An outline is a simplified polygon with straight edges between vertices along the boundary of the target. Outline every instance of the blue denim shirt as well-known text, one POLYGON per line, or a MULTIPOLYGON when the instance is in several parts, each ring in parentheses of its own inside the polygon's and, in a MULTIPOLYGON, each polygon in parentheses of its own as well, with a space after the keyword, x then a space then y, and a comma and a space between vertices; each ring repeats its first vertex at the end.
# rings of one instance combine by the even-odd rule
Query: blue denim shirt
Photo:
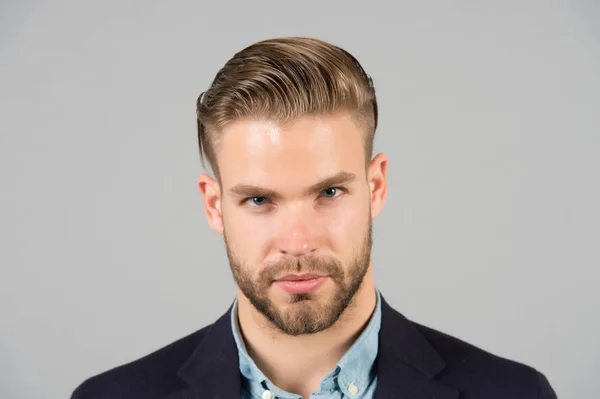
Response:
MULTIPOLYGON (((339 361, 333 370, 321 381, 319 391, 312 394, 309 399, 372 399, 374 395, 377 377, 374 367, 378 352, 378 339, 381 322, 381 301, 380 294, 377 290, 377 304, 374 312, 368 324, 359 337, 339 361)), ((300 395, 284 391, 275 385, 261 372, 248 354, 238 323, 236 298, 233 308, 231 320, 234 338, 238 349, 239 359, 239 365, 242 381, 242 399, 303 399, 300 395)))

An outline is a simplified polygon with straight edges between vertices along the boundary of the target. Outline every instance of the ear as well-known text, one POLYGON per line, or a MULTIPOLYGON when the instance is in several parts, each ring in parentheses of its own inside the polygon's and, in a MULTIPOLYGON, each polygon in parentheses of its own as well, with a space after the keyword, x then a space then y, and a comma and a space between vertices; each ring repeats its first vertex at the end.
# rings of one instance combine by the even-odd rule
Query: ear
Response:
POLYGON ((198 180, 198 186, 204 198, 204 209, 207 220, 211 228, 217 233, 222 234, 223 232, 223 222, 221 208, 221 197, 220 186, 218 182, 207 174, 201 174, 198 180))
POLYGON ((387 196, 387 183, 386 179, 387 163, 387 156, 381 152, 370 163, 368 170, 368 179, 371 197, 371 219, 374 220, 382 210, 385 204, 387 196))

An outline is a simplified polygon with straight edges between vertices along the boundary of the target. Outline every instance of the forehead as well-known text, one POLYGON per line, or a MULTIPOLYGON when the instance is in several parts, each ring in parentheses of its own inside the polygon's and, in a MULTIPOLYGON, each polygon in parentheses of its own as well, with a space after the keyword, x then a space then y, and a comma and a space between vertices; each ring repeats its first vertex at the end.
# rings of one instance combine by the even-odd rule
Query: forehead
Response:
POLYGON ((233 122, 224 129, 217 150, 217 157, 223 186, 241 183, 298 186, 313 184, 315 180, 333 175, 341 171, 346 171, 360 176, 365 164, 364 137, 364 127, 347 113, 339 113, 333 115, 307 116, 282 124, 267 120, 250 119, 233 122))

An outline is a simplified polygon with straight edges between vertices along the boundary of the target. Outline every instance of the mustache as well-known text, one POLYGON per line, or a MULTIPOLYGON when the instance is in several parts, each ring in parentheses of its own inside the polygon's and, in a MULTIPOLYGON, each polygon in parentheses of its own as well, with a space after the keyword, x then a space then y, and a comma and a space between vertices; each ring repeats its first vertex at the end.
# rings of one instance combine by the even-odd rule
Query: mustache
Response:
POLYGON ((281 260, 267 266, 259 273, 259 281, 269 284, 286 274, 305 273, 313 273, 326 274, 335 279, 343 278, 344 273, 341 263, 335 259, 331 258, 303 257, 294 259, 286 258, 281 260))

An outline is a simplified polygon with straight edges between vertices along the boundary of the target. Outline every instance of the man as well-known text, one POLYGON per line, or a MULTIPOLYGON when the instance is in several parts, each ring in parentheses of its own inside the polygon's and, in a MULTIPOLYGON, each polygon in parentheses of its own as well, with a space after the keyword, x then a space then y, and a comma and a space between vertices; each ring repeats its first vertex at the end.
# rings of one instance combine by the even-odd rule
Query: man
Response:
POLYGON ((326 42, 307 38, 282 38, 258 42, 236 54, 218 73, 209 89, 198 98, 197 114, 200 151, 214 171, 214 178, 203 173, 198 182, 204 201, 204 210, 211 228, 224 235, 229 263, 239 291, 233 305, 217 322, 145 357, 87 380, 73 393, 73 399, 192 399, 349 398, 524 399, 557 398, 544 375, 531 368, 493 355, 450 336, 412 322, 391 308, 375 286, 371 261, 372 221, 381 211, 386 200, 386 155, 372 157, 373 139, 377 124, 377 103, 372 82, 355 58, 345 51, 326 42))

